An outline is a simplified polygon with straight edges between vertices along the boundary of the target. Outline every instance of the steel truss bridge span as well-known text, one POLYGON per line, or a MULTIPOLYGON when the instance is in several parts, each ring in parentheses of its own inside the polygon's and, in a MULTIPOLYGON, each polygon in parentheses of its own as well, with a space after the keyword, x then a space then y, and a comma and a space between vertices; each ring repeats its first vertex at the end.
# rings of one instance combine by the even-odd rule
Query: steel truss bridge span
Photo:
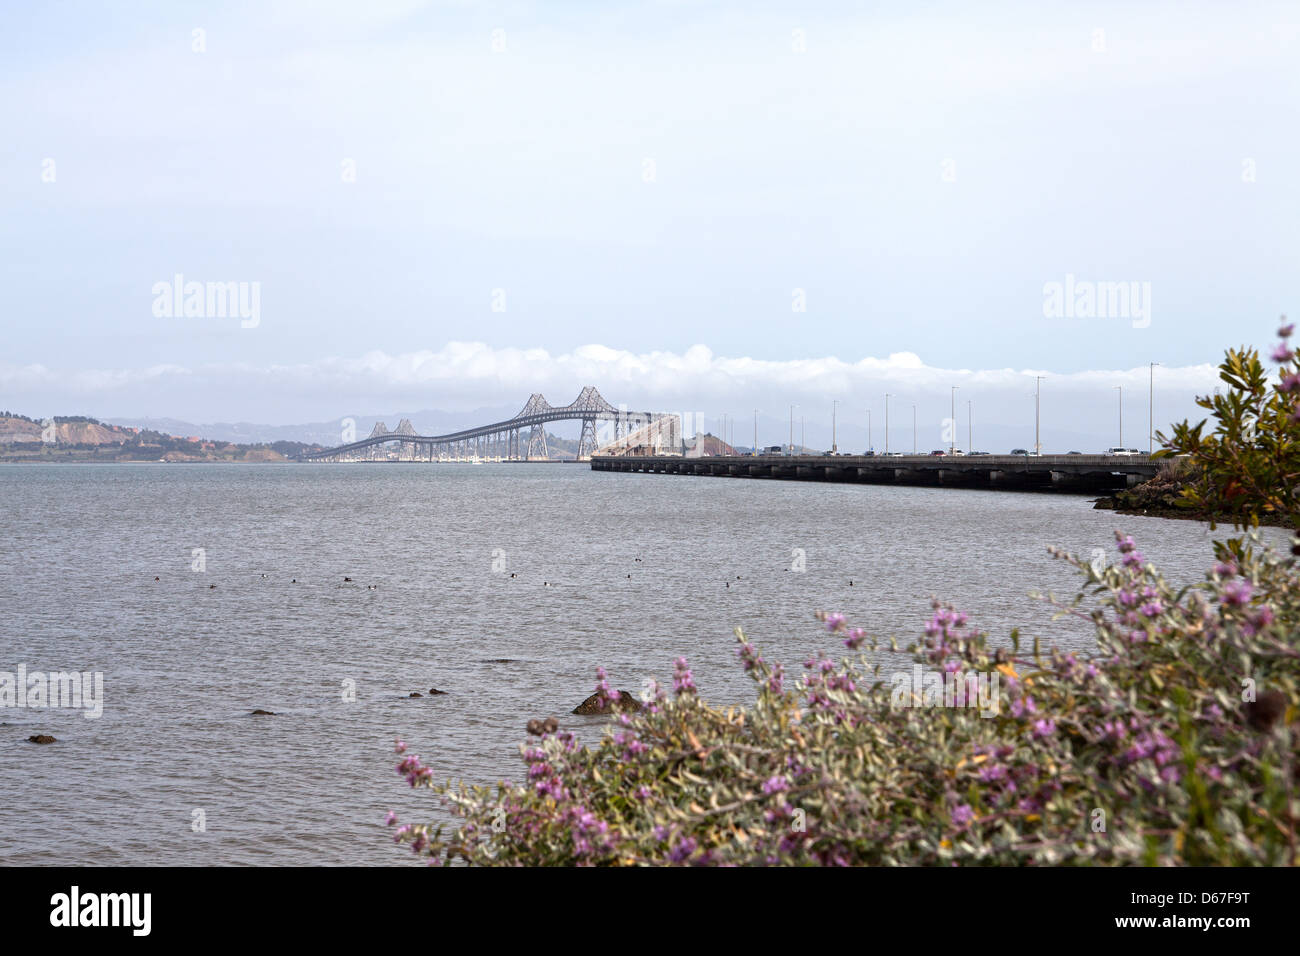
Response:
MULTIPOLYGON (((341 460, 383 444, 399 443, 415 457, 417 450, 427 460, 449 459, 496 458, 511 460, 545 459, 550 457, 546 442, 545 425, 551 422, 577 420, 583 422, 576 457, 587 458, 597 449, 596 422, 613 422, 614 441, 654 423, 679 418, 676 414, 619 410, 608 403, 593 386, 587 386, 569 406, 551 406, 540 393, 534 393, 519 413, 507 420, 442 435, 430 436, 416 434, 408 420, 403 420, 396 431, 388 431, 384 423, 377 423, 367 438, 320 451, 301 455, 302 460, 341 460)), ((670 431, 679 435, 679 428, 670 431)))

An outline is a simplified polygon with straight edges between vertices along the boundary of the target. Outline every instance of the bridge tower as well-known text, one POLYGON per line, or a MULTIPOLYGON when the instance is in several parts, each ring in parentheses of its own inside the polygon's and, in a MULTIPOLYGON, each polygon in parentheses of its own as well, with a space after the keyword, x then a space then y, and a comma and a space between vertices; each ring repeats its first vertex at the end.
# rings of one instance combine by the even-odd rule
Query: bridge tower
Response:
POLYGON ((549 458, 544 425, 539 424, 532 427, 528 441, 527 458, 540 457, 549 458))
POLYGON ((575 456, 580 459, 589 458, 598 446, 596 434, 596 417, 583 418, 580 436, 575 456))

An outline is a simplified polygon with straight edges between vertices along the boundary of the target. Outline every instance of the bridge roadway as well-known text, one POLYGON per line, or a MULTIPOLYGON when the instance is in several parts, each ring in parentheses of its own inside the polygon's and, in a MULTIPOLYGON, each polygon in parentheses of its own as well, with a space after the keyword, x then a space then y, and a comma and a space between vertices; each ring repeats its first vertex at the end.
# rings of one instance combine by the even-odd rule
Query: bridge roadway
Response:
POLYGON ((597 456, 590 459, 593 471, 641 472, 663 474, 914 485, 1015 490, 1037 490, 1084 493, 1114 490, 1140 483, 1158 473, 1161 463, 1146 456, 1061 455, 1027 456, 996 455, 980 456, 795 456, 763 455, 695 457, 665 456, 597 456))
POLYGON ((459 460, 474 457, 513 460, 548 459, 545 427, 548 423, 577 420, 583 422, 576 457, 590 455, 597 447, 596 422, 613 422, 615 439, 673 415, 649 412, 631 412, 611 406, 592 385, 583 388, 577 398, 567 406, 551 406, 540 393, 534 393, 520 412, 510 419, 442 435, 429 436, 401 430, 389 432, 380 424, 368 438, 301 455, 299 460, 340 460, 383 444, 399 443, 413 450, 419 447, 431 462, 437 452, 459 460))

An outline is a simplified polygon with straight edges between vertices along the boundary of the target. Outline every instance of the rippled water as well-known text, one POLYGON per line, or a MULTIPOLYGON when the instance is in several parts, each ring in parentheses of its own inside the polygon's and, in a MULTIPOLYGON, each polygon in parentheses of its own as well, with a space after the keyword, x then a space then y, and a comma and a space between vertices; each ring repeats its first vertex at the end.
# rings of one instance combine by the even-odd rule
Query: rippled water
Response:
POLYGON ((1074 593, 1074 573, 1045 554, 1049 542, 1080 552, 1113 547, 1112 530, 1122 525, 1174 580, 1194 580, 1209 563, 1210 532, 1198 523, 1127 517, 1092 510, 1086 498, 1003 492, 595 473, 580 465, 162 465, 0 466, 0 671, 103 671, 104 716, 87 720, 73 710, 0 709, 0 863, 181 864, 315 863, 384 865, 412 858, 389 841, 382 820, 390 808, 406 819, 432 816, 428 792, 412 792, 394 771, 393 739, 401 735, 440 775, 486 782, 521 776, 517 749, 527 719, 553 714, 588 738, 601 732, 603 718, 562 717, 592 691, 594 666, 605 664, 615 686, 637 692, 649 675, 667 680, 675 656, 689 658, 702 693, 713 702, 742 702, 751 690, 735 663, 732 629, 740 625, 773 657, 795 667, 812 651, 838 649, 810 617, 817 608, 838 609, 880 634, 918 635, 932 594, 951 600, 996 635, 1016 624, 1047 642, 1086 650, 1089 634, 1025 597, 1032 588, 1074 593), (795 549, 803 549, 807 572, 790 571, 795 549), (206 571, 191 571, 195 548, 204 548, 206 571), (60 741, 43 747, 25 741, 38 732, 60 741), (436 686, 448 696, 407 698, 436 686), (355 681, 356 700, 344 700, 345 681, 355 681))

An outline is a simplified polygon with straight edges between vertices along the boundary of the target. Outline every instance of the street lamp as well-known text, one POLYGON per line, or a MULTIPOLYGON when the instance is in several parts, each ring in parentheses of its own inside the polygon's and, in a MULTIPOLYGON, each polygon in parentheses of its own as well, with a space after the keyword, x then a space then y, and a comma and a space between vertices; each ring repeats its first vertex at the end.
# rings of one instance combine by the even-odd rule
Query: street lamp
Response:
POLYGON ((874 448, 872 438, 872 413, 870 409, 867 410, 868 416, 868 450, 872 452, 874 448))
POLYGON ((973 404, 971 400, 968 400, 968 445, 967 454, 973 452, 973 404))
POLYGON ((1119 432, 1119 446, 1123 448, 1122 411, 1123 389, 1122 385, 1114 386, 1118 392, 1118 410, 1119 432))
POLYGON ((757 419, 758 409, 753 409, 754 419, 754 435, 752 451, 752 456, 757 456, 757 419))
POLYGON ((789 438, 789 443, 788 447, 790 455, 793 455, 793 410, 798 406, 793 404, 790 407, 789 438))
POLYGON ((955 414, 955 392, 960 387, 951 385, 950 400, 950 456, 955 449, 955 429, 956 425, 955 414))
POLYGON ((1040 401, 1041 381, 1044 376, 1036 376, 1035 411, 1035 452, 1036 456, 1041 456, 1040 425, 1040 401))
POLYGON ((917 455, 917 436, 916 413, 916 404, 912 403, 913 413, 913 455, 917 455))
POLYGON ((1151 362, 1149 365, 1149 423, 1148 456, 1153 451, 1153 398, 1154 390, 1153 386, 1154 378, 1154 367, 1161 364, 1157 362, 1151 362))
POLYGON ((836 408, 839 400, 833 400, 833 422, 832 447, 831 451, 833 455, 837 453, 836 428, 836 408))
POLYGON ((890 394, 886 392, 885 397, 885 444, 884 451, 886 455, 889 453, 889 402, 890 394))

